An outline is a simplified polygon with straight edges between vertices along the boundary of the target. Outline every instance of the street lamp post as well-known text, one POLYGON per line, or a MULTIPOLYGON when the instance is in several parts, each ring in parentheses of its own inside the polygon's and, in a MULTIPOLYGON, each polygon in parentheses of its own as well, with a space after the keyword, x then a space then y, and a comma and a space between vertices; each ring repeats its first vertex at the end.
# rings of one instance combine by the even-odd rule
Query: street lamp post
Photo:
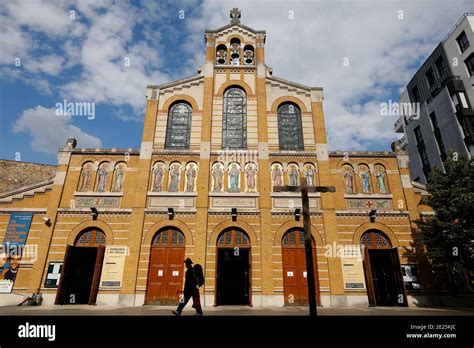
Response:
POLYGON ((314 273, 314 267, 312 249, 311 227, 309 207, 309 201, 308 192, 335 192, 335 187, 331 186, 324 186, 308 187, 305 177, 301 179, 302 182, 300 186, 277 186, 273 187, 273 192, 301 192, 302 197, 303 221, 305 240, 305 250, 307 274, 308 292, 308 298, 310 314, 311 317, 317 317, 316 294, 316 289, 314 273))

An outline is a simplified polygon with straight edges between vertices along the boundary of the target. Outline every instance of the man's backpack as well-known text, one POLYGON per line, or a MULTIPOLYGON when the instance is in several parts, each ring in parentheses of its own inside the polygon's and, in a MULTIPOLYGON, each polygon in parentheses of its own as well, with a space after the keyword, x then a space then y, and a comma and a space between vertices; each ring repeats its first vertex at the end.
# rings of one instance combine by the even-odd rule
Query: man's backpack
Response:
POLYGON ((197 280, 197 283, 199 286, 200 287, 204 284, 205 280, 202 267, 200 264, 196 264, 193 268, 194 268, 194 273, 197 280))

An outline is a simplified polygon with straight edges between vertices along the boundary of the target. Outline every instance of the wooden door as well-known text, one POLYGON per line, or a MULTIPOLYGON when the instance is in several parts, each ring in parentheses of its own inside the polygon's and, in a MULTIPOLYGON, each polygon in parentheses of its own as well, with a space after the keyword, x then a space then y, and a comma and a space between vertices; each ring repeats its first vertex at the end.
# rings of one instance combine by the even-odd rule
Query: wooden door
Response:
POLYGON ((105 251, 105 246, 103 245, 99 245, 97 249, 97 256, 96 256, 94 272, 88 304, 92 305, 96 303, 97 295, 99 287, 100 278, 103 264, 103 260, 105 251))
POLYGON ((146 302, 153 302, 160 301, 163 297, 163 291, 165 286, 165 282, 164 271, 166 263, 167 257, 167 248, 161 247, 152 247, 151 253, 148 278, 147 295, 146 302))
POLYGON ((70 259, 71 255, 70 251, 72 247, 71 245, 67 245, 61 274, 60 278, 57 292, 55 302, 56 305, 60 304, 61 305, 67 303, 67 297, 68 293, 67 284, 67 280, 66 278, 68 274, 68 260, 70 259))
MULTIPOLYGON (((306 257, 304 242, 304 232, 301 230, 292 230, 294 231, 287 232, 283 238, 282 243, 283 283, 284 287, 285 301, 286 305, 308 305, 308 287, 307 280, 306 257)), ((317 305, 320 305, 320 300, 316 253, 313 241, 313 249, 312 247, 316 298, 317 305)))
POLYGON ((294 248, 283 248, 282 252, 283 272, 284 293, 285 299, 285 304, 299 304, 301 301, 301 290, 299 286, 298 279, 297 275, 299 271, 298 263, 298 249, 294 248))
POLYGON ((156 304, 160 305, 169 304, 177 304, 179 300, 179 296, 183 288, 185 250, 184 243, 184 237, 179 231, 172 229, 167 229, 158 233, 153 242, 151 250, 146 297, 145 302, 148 304, 156 304))
POLYGON ((408 306, 407 298, 404 284, 403 280, 403 276, 401 271, 401 267, 397 247, 390 250, 393 269, 395 280, 397 287, 397 305, 400 306, 404 306, 404 307, 408 306))
POLYGON ((180 247, 173 247, 167 249, 167 261, 165 267, 165 279, 164 294, 163 303, 171 303, 176 304, 179 300, 179 293, 183 290, 184 266, 183 261, 185 257, 185 253, 184 248, 180 247))
POLYGON ((369 248, 364 246, 363 248, 364 252, 364 257, 363 264, 365 280, 369 305, 370 306, 375 306, 377 305, 376 300, 375 291, 373 283, 373 277, 371 267, 370 259, 369 248))

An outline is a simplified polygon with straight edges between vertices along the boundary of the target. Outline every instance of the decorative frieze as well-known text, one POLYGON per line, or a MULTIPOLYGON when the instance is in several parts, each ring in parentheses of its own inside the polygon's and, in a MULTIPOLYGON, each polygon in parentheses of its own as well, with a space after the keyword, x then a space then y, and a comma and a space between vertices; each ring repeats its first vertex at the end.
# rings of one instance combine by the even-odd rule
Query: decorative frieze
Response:
POLYGON ((362 209, 367 210, 365 209, 373 210, 371 209, 384 210, 392 210, 392 206, 391 201, 390 199, 346 199, 348 209, 362 209))
POLYGON ((110 208, 120 208, 120 197, 118 196, 113 197, 109 196, 78 196, 74 198, 74 207, 79 208, 99 207, 110 208))

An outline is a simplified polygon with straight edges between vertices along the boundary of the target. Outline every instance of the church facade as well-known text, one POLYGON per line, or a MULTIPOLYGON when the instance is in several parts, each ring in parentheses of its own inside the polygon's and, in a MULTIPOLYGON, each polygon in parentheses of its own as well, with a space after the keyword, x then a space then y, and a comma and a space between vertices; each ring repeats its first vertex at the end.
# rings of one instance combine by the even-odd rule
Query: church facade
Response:
MULTIPOLYGON (((309 193, 317 301, 322 306, 382 305, 405 306, 429 292, 429 280, 424 275, 414 243, 414 221, 432 211, 418 204, 424 189, 410 181, 407 155, 402 152, 328 152, 323 109, 323 88, 306 86, 276 77, 265 63, 265 31, 258 31, 241 24, 239 10, 233 9, 229 25, 205 33, 205 63, 195 76, 164 84, 148 86, 142 141, 139 149, 81 149, 72 138, 59 153, 54 178, 23 187, 0 196, 0 239, 5 246, 18 231, 15 219, 25 218, 30 221, 16 278, 0 288, 0 305, 18 303, 19 295, 41 290, 46 304, 153 305, 177 304, 181 295, 185 257, 204 267, 205 283, 200 290, 204 306, 225 305, 277 306, 307 304, 307 292, 301 195, 297 192, 276 192, 274 186, 335 186, 336 192, 309 193)), ((5 247, 3 257, 12 264, 15 260, 5 247)))

